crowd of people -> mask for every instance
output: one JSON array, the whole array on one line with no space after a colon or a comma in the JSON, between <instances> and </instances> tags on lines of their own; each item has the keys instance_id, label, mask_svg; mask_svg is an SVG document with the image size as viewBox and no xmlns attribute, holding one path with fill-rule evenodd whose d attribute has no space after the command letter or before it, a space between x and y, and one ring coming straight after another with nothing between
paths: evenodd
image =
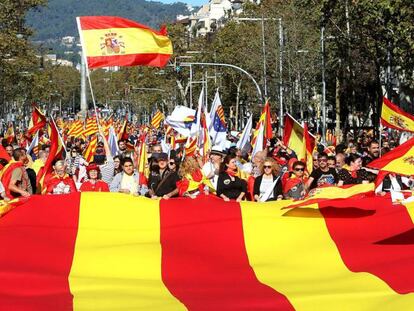
<instances>
[{"instance_id":1,"label":"crowd of people","mask_svg":"<svg viewBox=\"0 0 414 311\"><path fill-rule=\"evenodd\" d=\"M154 199L161 198L166 200L178 197L186 197L195 198L200 195L215 195L226 201L237 201L248 200L261 202L274 200L291 199L296 200L305 198L312 189L329 186L339 186L374 182L377 172L367 167L370 162L394 148L397 144L390 139L383 140L382 146L365 131L356 139L349 139L335 146L327 147L321 144L317 144L313 153L313 164L311 169L297 157L296 153L283 143L280 137L275 137L270 140L264 150L256 152L253 156L248 152L236 148L235 139L226 150L213 146L205 159L197 152L192 156L185 155L184 146L180 145L177 149L164 152L160 142L163 138L160 131L153 133L151 137L140 146L137 131L132 132L127 140L121 139L118 143L116 154L112 154L104 133L100 130L97 135L99 139L93 157L93 161L88 162L82 157L87 145L83 139L70 137L65 143L65 152L61 158L53 160L53 171L46 174L41 174L50 151L50 145L44 144L37 152L35 161L25 149L3 139L1 143L11 160L0 158L1 172L0 192L3 199L8 200L19 197L27 197L34 194L66 194L79 191L112 192L148 197ZM381 196L391 189L399 190L413 187L413 179L390 174L375 191ZM144 175L138 169L138 149L143 147L148 152ZM136 145L134 149L129 148L131 142Z\"/></svg>"}]
</instances>

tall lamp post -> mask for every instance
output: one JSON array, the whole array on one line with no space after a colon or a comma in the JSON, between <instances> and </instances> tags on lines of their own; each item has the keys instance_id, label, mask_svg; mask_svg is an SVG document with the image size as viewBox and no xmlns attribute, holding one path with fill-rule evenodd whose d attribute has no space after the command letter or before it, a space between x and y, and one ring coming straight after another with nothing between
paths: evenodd
<instances>
[{"instance_id":1,"label":"tall lamp post","mask_svg":"<svg viewBox=\"0 0 414 311\"><path fill-rule=\"evenodd\" d=\"M321 139L322 143L325 143L326 123L326 91L325 70L325 47L324 40L325 42L324 34L325 28L323 25L321 28L321 39L320 37L321 45L321 64L322 86L322 96L321 100L322 120L322 132Z\"/></svg>"},{"instance_id":2,"label":"tall lamp post","mask_svg":"<svg viewBox=\"0 0 414 311\"><path fill-rule=\"evenodd\" d=\"M262 25L262 39L263 57L264 93L265 98L267 98L268 89L267 88L266 69L267 71L266 64L265 42L264 29L264 22L268 20L278 21L279 37L279 84L279 122L280 126L279 128L282 132L283 124L283 113L284 115L283 102L283 48L284 44L283 35L283 31L282 18L264 18L263 16L260 18L235 18L236 21L260 21Z\"/></svg>"}]
</instances>

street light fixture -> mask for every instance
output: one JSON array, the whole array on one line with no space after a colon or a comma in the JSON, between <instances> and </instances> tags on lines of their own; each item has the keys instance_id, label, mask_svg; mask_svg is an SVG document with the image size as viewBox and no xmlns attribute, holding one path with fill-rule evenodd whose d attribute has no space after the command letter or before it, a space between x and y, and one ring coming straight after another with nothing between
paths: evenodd
<instances>
[{"instance_id":1,"label":"street light fixture","mask_svg":"<svg viewBox=\"0 0 414 311\"><path fill-rule=\"evenodd\" d=\"M278 21L279 35L279 126L280 134L282 134L283 122L283 115L284 113L283 106L283 50L284 42L283 37L283 33L282 18L266 18L262 16L261 18L235 18L236 21L261 21L262 25L262 43L264 59L263 67L264 77L264 87L265 97L267 97L267 92L266 69L266 63L264 35L264 22L269 20Z\"/></svg>"}]
</instances>

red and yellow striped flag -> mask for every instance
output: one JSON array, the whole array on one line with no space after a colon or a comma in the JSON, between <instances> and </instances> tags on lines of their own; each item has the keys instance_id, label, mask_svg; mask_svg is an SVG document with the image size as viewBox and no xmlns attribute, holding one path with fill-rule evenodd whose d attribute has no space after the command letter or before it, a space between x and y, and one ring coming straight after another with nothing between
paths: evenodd
<instances>
[{"instance_id":1,"label":"red and yellow striped flag","mask_svg":"<svg viewBox=\"0 0 414 311\"><path fill-rule=\"evenodd\" d=\"M140 65L160 67L164 67L168 62L173 52L172 44L167 35L165 26L160 31L156 31L148 27L127 19L113 16L86 16L82 17L77 17L78 28L80 35L83 50L87 58L88 68L115 66L135 66Z\"/></svg>"},{"instance_id":2,"label":"red and yellow striped flag","mask_svg":"<svg viewBox=\"0 0 414 311\"><path fill-rule=\"evenodd\" d=\"M404 111L385 97L383 99L383 103L381 112L381 116L380 120L382 125L391 128L402 131L414 132L414 116L411 115Z\"/></svg>"},{"instance_id":3,"label":"red and yellow striped flag","mask_svg":"<svg viewBox=\"0 0 414 311\"><path fill-rule=\"evenodd\" d=\"M226 202L214 196L201 196L196 199L185 198L165 200L155 200L116 193L85 192L68 195L35 196L15 207L0 219L0 244L5 251L0 253L0 304L4 310L260 310L378 310L379 305L388 310L412 310L414 305L414 282L413 205L393 205L389 197L372 197L324 201L312 206L290 209L291 201L277 201L259 204L251 202Z\"/></svg>"},{"instance_id":4,"label":"red and yellow striped flag","mask_svg":"<svg viewBox=\"0 0 414 311\"><path fill-rule=\"evenodd\" d=\"M186 143L184 147L185 149L185 156L191 157L189 156L194 156L197 149L197 137L188 137Z\"/></svg>"},{"instance_id":5,"label":"red and yellow striped flag","mask_svg":"<svg viewBox=\"0 0 414 311\"><path fill-rule=\"evenodd\" d=\"M84 152L84 157L85 159L88 163L93 161L95 152L97 147L98 141L97 137L96 136L92 138Z\"/></svg>"},{"instance_id":6,"label":"red and yellow striped flag","mask_svg":"<svg viewBox=\"0 0 414 311\"><path fill-rule=\"evenodd\" d=\"M91 135L95 135L98 131L98 127L97 122L95 117L89 117L91 118L87 118L85 128L83 134L86 138L87 137Z\"/></svg>"},{"instance_id":7,"label":"red and yellow striped flag","mask_svg":"<svg viewBox=\"0 0 414 311\"><path fill-rule=\"evenodd\" d=\"M161 123L164 119L164 114L162 112L158 110L154 115L152 118L151 123L152 126L156 129L158 129L159 128Z\"/></svg>"},{"instance_id":8,"label":"red and yellow striped flag","mask_svg":"<svg viewBox=\"0 0 414 311\"><path fill-rule=\"evenodd\" d=\"M83 125L81 120L77 120L73 122L67 134L69 138L70 137L72 136L76 138L82 136L83 130Z\"/></svg>"}]
</instances>

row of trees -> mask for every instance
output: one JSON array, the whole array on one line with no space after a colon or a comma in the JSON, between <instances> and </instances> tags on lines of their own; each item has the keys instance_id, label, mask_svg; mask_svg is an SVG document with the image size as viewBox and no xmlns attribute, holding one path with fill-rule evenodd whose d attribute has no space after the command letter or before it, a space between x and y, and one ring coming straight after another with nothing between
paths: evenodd
<instances>
[{"instance_id":1,"label":"row of trees","mask_svg":"<svg viewBox=\"0 0 414 311\"><path fill-rule=\"evenodd\" d=\"M239 21L230 15L226 26L205 37L191 38L183 25L177 24L168 26L174 49L171 65L163 69L138 67L124 68L117 72L93 71L91 77L96 99L100 105L109 105L117 103L128 103L135 112L147 114L157 109L171 110L174 105L196 103L202 85L208 86L208 100L212 100L216 89L220 88L225 110L239 111L240 127L244 111L260 112L256 88L247 77L232 69L224 68L192 67L193 85L189 85L190 69L179 65L183 61L225 63L236 65L251 73L263 88L266 80L268 95L274 108L278 108L281 88L283 92L284 108L298 118L315 120L321 113L320 108L322 88L322 60L321 47L322 39L325 46L324 61L325 66L326 100L330 119L339 121L336 127L344 129L349 114L360 114L377 122L384 87L397 103L403 97L403 106L409 103L414 85L414 40L413 36L414 4L408 0L391 1L347 0L343 1L327 0L264 0L260 6L245 3L243 17L265 18L264 33L265 55L263 53L263 35L261 21ZM46 66L40 69L26 38L31 32L20 23L18 29L26 32L24 39L18 39L12 25L1 24L9 28L8 37L16 44L8 45L16 48L0 55L11 55L9 59L4 57L0 59L2 70L10 72L6 78L2 74L3 100L12 100L13 96L48 102L61 102L71 107L79 102L79 73L71 68ZM43 3L39 0L24 1L23 11ZM279 25L280 17L283 25L283 46L280 46ZM24 59L27 67L19 67L15 57ZM18 10L11 0L6 0L11 10ZM392 86L399 86L399 97L392 92ZM11 15L2 9L0 19ZM264 76L263 63L265 57L266 76ZM190 100L190 87L194 96ZM21 52L31 56L22 57ZM413 107L405 106L408 111ZM321 38L322 28L325 34Z\"/></svg>"},{"instance_id":2,"label":"row of trees","mask_svg":"<svg viewBox=\"0 0 414 311\"><path fill-rule=\"evenodd\" d=\"M45 0L27 0L23 1L7 0L0 1L0 102L3 108L7 102L19 99L26 99L33 83L33 74L38 66L34 51L31 46L28 38L33 34L32 30L25 25L25 15L28 10L36 8L40 5L44 4Z\"/></svg>"}]
</instances>

